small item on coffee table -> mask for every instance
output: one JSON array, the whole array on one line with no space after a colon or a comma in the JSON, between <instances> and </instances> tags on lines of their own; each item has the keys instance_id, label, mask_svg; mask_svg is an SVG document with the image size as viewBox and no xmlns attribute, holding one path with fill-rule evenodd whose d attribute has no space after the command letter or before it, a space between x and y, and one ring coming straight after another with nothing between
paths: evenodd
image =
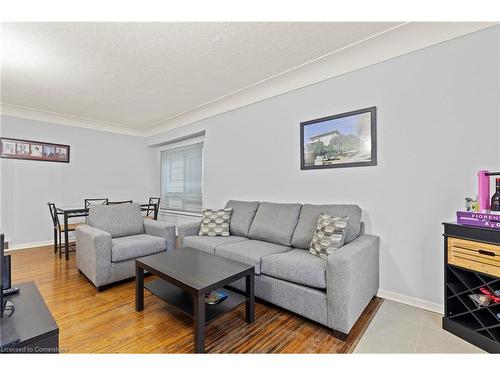
<instances>
[{"instance_id":1,"label":"small item on coffee table","mask_svg":"<svg viewBox=\"0 0 500 375\"><path fill-rule=\"evenodd\" d=\"M212 292L205 295L205 303L211 305L219 304L220 303L225 300L228 296L226 292L220 291L212 291Z\"/></svg>"}]
</instances>

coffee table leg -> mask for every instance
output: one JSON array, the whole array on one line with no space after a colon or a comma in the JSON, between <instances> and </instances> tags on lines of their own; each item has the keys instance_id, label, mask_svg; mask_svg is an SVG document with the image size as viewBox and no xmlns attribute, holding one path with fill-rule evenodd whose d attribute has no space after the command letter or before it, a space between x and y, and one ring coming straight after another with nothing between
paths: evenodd
<instances>
[{"instance_id":1,"label":"coffee table leg","mask_svg":"<svg viewBox=\"0 0 500 375\"><path fill-rule=\"evenodd\" d=\"M144 308L144 270L140 266L136 265L136 311L142 311Z\"/></svg>"},{"instance_id":2,"label":"coffee table leg","mask_svg":"<svg viewBox=\"0 0 500 375\"><path fill-rule=\"evenodd\" d=\"M194 301L194 325L195 323L194 332L194 353L205 353L205 296L203 293L199 293L193 296Z\"/></svg>"},{"instance_id":3,"label":"coffee table leg","mask_svg":"<svg viewBox=\"0 0 500 375\"><path fill-rule=\"evenodd\" d=\"M254 275L252 272L251 274L246 276L245 281L246 279L246 322L250 324L254 322L254 299L255 301L254 292Z\"/></svg>"}]
</instances>

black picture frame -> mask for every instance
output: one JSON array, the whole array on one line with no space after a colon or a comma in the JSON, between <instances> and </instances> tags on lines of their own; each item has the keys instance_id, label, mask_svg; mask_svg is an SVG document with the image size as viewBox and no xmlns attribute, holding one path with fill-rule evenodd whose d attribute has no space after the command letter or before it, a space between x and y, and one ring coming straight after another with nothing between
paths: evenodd
<instances>
[{"instance_id":1,"label":"black picture frame","mask_svg":"<svg viewBox=\"0 0 500 375\"><path fill-rule=\"evenodd\" d=\"M377 110L376 106L370 107L343 113L307 121L300 123L300 169L304 170L342 168L354 167L377 166ZM306 165L304 141L304 133L306 127L332 120L359 115L366 113L370 113L370 132L371 154L370 160L349 162L350 161L340 162L324 165Z\"/></svg>"},{"instance_id":2,"label":"black picture frame","mask_svg":"<svg viewBox=\"0 0 500 375\"><path fill-rule=\"evenodd\" d=\"M29 160L53 162L68 163L70 162L70 146L65 144L51 143L46 142L12 138L0 137L0 158ZM22 146L28 146L28 148L24 147L20 152L19 147ZM4 145L8 145L10 146L8 150Z\"/></svg>"}]
</instances>

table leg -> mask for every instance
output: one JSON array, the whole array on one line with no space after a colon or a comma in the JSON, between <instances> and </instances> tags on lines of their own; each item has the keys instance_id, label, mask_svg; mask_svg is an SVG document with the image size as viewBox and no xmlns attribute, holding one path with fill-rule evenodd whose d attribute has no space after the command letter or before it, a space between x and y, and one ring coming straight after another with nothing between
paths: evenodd
<instances>
[{"instance_id":1,"label":"table leg","mask_svg":"<svg viewBox=\"0 0 500 375\"><path fill-rule=\"evenodd\" d=\"M62 241L62 236L61 231L59 231L58 236L59 240L58 245L59 259L61 259L63 250L62 247L63 246Z\"/></svg>"},{"instance_id":2,"label":"table leg","mask_svg":"<svg viewBox=\"0 0 500 375\"><path fill-rule=\"evenodd\" d=\"M195 323L194 332L194 353L205 353L205 296L203 293L199 293L193 296L194 301L194 325Z\"/></svg>"},{"instance_id":3,"label":"table leg","mask_svg":"<svg viewBox=\"0 0 500 375\"><path fill-rule=\"evenodd\" d=\"M136 311L138 312L143 310L144 308L144 269L137 265L136 266Z\"/></svg>"},{"instance_id":4,"label":"table leg","mask_svg":"<svg viewBox=\"0 0 500 375\"><path fill-rule=\"evenodd\" d=\"M58 247L57 240L58 233L56 228L54 228L54 253L57 254Z\"/></svg>"},{"instance_id":5,"label":"table leg","mask_svg":"<svg viewBox=\"0 0 500 375\"><path fill-rule=\"evenodd\" d=\"M254 304L255 300L254 291L254 274L253 272L249 275L247 275L245 279L246 283L246 322L250 324L254 322Z\"/></svg>"},{"instance_id":6,"label":"table leg","mask_svg":"<svg viewBox=\"0 0 500 375\"><path fill-rule=\"evenodd\" d=\"M65 259L68 260L69 260L69 240L68 221L68 217L66 213L64 215L64 221L65 235L64 233L65 241Z\"/></svg>"}]
</instances>

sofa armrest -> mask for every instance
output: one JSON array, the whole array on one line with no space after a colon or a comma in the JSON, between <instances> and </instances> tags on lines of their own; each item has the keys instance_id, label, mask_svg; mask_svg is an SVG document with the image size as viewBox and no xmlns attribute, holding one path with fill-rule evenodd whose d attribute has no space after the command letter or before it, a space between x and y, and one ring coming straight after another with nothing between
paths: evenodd
<instances>
[{"instance_id":1,"label":"sofa armrest","mask_svg":"<svg viewBox=\"0 0 500 375\"><path fill-rule=\"evenodd\" d=\"M169 224L165 222L145 219L144 222L145 233L153 236L160 237L165 239L167 244L167 250L171 250L175 249L175 225Z\"/></svg>"},{"instance_id":2,"label":"sofa armrest","mask_svg":"<svg viewBox=\"0 0 500 375\"><path fill-rule=\"evenodd\" d=\"M370 301L378 291L379 283L379 237L371 235L362 235L328 256L326 276L327 282L327 304L328 326L347 335L354 324Z\"/></svg>"},{"instance_id":3,"label":"sofa armrest","mask_svg":"<svg viewBox=\"0 0 500 375\"><path fill-rule=\"evenodd\" d=\"M177 228L177 234L179 247L183 247L183 238L185 237L197 235L199 232L200 225L201 223L201 219L200 221L179 225Z\"/></svg>"},{"instance_id":4,"label":"sofa armrest","mask_svg":"<svg viewBox=\"0 0 500 375\"><path fill-rule=\"evenodd\" d=\"M98 287L106 284L111 274L111 259L112 239L111 234L86 224L82 224L77 227L75 231L76 243L76 260L77 268L82 272Z\"/></svg>"}]
</instances>

